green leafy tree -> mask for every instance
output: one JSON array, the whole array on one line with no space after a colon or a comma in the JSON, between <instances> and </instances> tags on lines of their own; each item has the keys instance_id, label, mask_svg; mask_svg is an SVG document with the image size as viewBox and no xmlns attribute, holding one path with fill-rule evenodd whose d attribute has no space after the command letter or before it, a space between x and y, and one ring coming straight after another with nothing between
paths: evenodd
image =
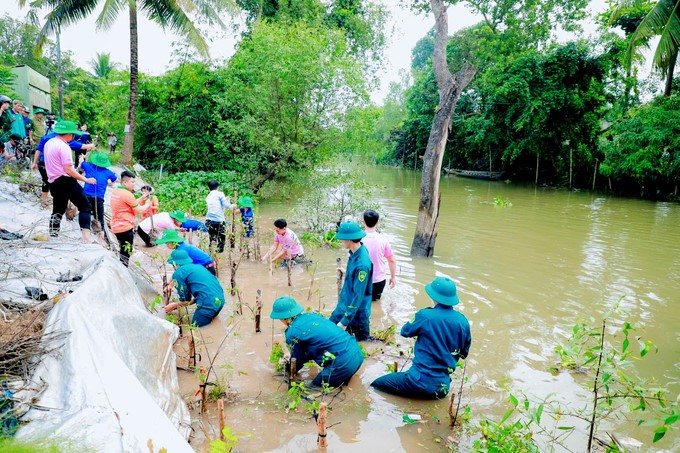
<instances>
[{"instance_id":1,"label":"green leafy tree","mask_svg":"<svg viewBox=\"0 0 680 453\"><path fill-rule=\"evenodd\" d=\"M635 28L630 38L628 52L628 63L632 62L635 55L639 52L641 47L648 47L648 42L651 37L659 36L659 40L653 58L653 64L665 77L666 82L664 92L665 97L671 95L674 70L676 65L680 46L680 0L658 0ZM615 23L621 19L623 15L633 9L639 9L651 3L647 0L621 0L612 13L610 23Z\"/></svg>"},{"instance_id":2,"label":"green leafy tree","mask_svg":"<svg viewBox=\"0 0 680 453\"><path fill-rule=\"evenodd\" d=\"M140 10L150 19L165 29L170 29L182 35L204 55L208 55L207 45L194 23L188 16L192 13L197 14L211 25L224 26L219 14L228 6L227 0L188 0L180 2L176 0L109 0L105 1L91 0L75 0L67 2L59 0L19 0L19 5L23 7L27 4L36 9L45 8L49 10L39 36L39 45L50 35L57 34L61 28L82 20L90 15L99 4L102 8L96 22L99 28L108 29L115 21L121 11L127 9L130 23L130 93L127 123L129 130L125 137L122 153L124 164L131 164L136 122L138 95L138 11Z\"/></svg>"},{"instance_id":3,"label":"green leafy tree","mask_svg":"<svg viewBox=\"0 0 680 453\"><path fill-rule=\"evenodd\" d=\"M631 110L628 115L612 125L600 144L600 150L605 157L601 167L601 173L612 181L615 188L624 193L659 198L677 197L680 180L680 99L676 96L668 98L664 97L656 99L651 103Z\"/></svg>"},{"instance_id":4,"label":"green leafy tree","mask_svg":"<svg viewBox=\"0 0 680 453\"><path fill-rule=\"evenodd\" d=\"M256 193L265 182L277 176L284 176L293 171L310 168L323 157L322 152L329 150L329 129L341 122L343 113L350 107L364 101L366 93L361 65L347 50L345 37L340 31L300 22L290 24L258 22L249 37L242 41L224 74L227 85L225 92L218 100L220 110L219 139L216 148L219 153L238 163L240 170L252 178L252 188Z\"/></svg>"}]
</instances>

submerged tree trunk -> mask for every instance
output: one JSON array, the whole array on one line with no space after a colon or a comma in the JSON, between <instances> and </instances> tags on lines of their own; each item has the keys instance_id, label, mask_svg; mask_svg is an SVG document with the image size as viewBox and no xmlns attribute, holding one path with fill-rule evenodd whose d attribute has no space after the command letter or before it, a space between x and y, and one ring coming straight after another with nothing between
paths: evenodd
<instances>
[{"instance_id":1,"label":"submerged tree trunk","mask_svg":"<svg viewBox=\"0 0 680 453\"><path fill-rule=\"evenodd\" d=\"M128 116L124 139L123 148L121 152L123 165L132 166L133 158L132 160L138 95L138 37L137 14L136 2L129 2L130 36L130 92Z\"/></svg>"},{"instance_id":2,"label":"submerged tree trunk","mask_svg":"<svg viewBox=\"0 0 680 453\"><path fill-rule=\"evenodd\" d=\"M462 92L471 81L476 71L476 67L466 64L455 76L450 73L446 60L446 50L448 39L448 28L447 7L442 0L430 0L431 9L435 17L436 28L435 45L433 59L433 67L439 93L439 105L435 115L423 160L423 164L418 218L410 256L429 257L433 255L437 233L440 199L439 186L443 156L448 136L452 116L458 100Z\"/></svg>"}]
</instances>

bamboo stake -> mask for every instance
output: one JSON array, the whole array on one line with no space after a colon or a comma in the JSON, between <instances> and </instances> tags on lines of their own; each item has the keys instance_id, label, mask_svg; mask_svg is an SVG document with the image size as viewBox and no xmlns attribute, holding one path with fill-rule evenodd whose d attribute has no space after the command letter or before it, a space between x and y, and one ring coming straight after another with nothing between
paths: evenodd
<instances>
[{"instance_id":1,"label":"bamboo stake","mask_svg":"<svg viewBox=\"0 0 680 453\"><path fill-rule=\"evenodd\" d=\"M398 363L396 360L394 363L394 372L398 372L399 368L398 367Z\"/></svg>"},{"instance_id":2,"label":"bamboo stake","mask_svg":"<svg viewBox=\"0 0 680 453\"><path fill-rule=\"evenodd\" d=\"M451 391L451 395L448 407L448 412L450 419L450 423L448 427L453 428L455 424L455 419L453 409L455 397L455 393Z\"/></svg>"},{"instance_id":3,"label":"bamboo stake","mask_svg":"<svg viewBox=\"0 0 680 453\"><path fill-rule=\"evenodd\" d=\"M287 257L286 261L287 265L287 276L288 286L291 287L292 285L291 271L292 265L292 260L289 253L287 253Z\"/></svg>"},{"instance_id":4,"label":"bamboo stake","mask_svg":"<svg viewBox=\"0 0 680 453\"><path fill-rule=\"evenodd\" d=\"M224 440L224 435L223 431L225 426L224 402L222 398L220 398L217 403L218 405L219 426L220 434L220 438L223 442Z\"/></svg>"},{"instance_id":5,"label":"bamboo stake","mask_svg":"<svg viewBox=\"0 0 680 453\"><path fill-rule=\"evenodd\" d=\"M232 208L232 220L231 227L230 244L230 248L234 250L235 244L235 212ZM237 202L238 196L238 192L236 189L234 192L234 204L238 203Z\"/></svg>"},{"instance_id":6,"label":"bamboo stake","mask_svg":"<svg viewBox=\"0 0 680 453\"><path fill-rule=\"evenodd\" d=\"M241 315L243 314L243 304L240 291L236 290L236 294L238 299L237 312L240 316Z\"/></svg>"},{"instance_id":7,"label":"bamboo stake","mask_svg":"<svg viewBox=\"0 0 680 453\"><path fill-rule=\"evenodd\" d=\"M260 325L261 321L261 316L262 304L263 306L261 299L261 290L257 288L257 292L255 306L255 329L256 333L260 333L261 331Z\"/></svg>"},{"instance_id":8,"label":"bamboo stake","mask_svg":"<svg viewBox=\"0 0 680 453\"><path fill-rule=\"evenodd\" d=\"M327 402L322 402L319 407L319 411L317 420L318 436L317 441L318 447L323 448L327 448L327 426L326 428L327 420Z\"/></svg>"},{"instance_id":9,"label":"bamboo stake","mask_svg":"<svg viewBox=\"0 0 680 453\"><path fill-rule=\"evenodd\" d=\"M189 353L188 368L197 367L195 341L194 337L193 332L194 331L190 330L189 347Z\"/></svg>"},{"instance_id":10,"label":"bamboo stake","mask_svg":"<svg viewBox=\"0 0 680 453\"><path fill-rule=\"evenodd\" d=\"M236 289L236 273L238 265L239 264L235 261L231 259L231 249L229 254L230 258L231 278L230 276L231 293L232 295L236 294L237 290Z\"/></svg>"},{"instance_id":11,"label":"bamboo stake","mask_svg":"<svg viewBox=\"0 0 680 453\"><path fill-rule=\"evenodd\" d=\"M339 256L336 260L337 268L337 288L338 296L339 298L342 287L342 281L343 273L341 269L340 270L341 264L341 259Z\"/></svg>"},{"instance_id":12,"label":"bamboo stake","mask_svg":"<svg viewBox=\"0 0 680 453\"><path fill-rule=\"evenodd\" d=\"M290 365L289 382L289 388L291 383L294 381L296 374L297 370L296 363L296 358L292 357L290 361Z\"/></svg>"},{"instance_id":13,"label":"bamboo stake","mask_svg":"<svg viewBox=\"0 0 680 453\"><path fill-rule=\"evenodd\" d=\"M597 159L596 159L593 178L592 190L596 189L595 188L597 172L599 160Z\"/></svg>"}]
</instances>

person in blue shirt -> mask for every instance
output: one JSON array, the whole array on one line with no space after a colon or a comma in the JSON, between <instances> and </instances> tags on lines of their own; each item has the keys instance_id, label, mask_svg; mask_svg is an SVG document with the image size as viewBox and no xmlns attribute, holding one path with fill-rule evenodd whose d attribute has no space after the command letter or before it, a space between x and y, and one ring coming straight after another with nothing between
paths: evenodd
<instances>
[{"instance_id":1,"label":"person in blue shirt","mask_svg":"<svg viewBox=\"0 0 680 453\"><path fill-rule=\"evenodd\" d=\"M41 139L35 150L32 166L33 171L38 170L42 179L41 198L42 196L42 206L46 208L48 201L49 187L48 176L45 168L44 153L44 145L50 140L58 135L53 132L46 133ZM94 148L94 144L88 144L86 145L79 142L75 139L67 143L72 150L80 150L89 151Z\"/></svg>"},{"instance_id":2,"label":"person in blue shirt","mask_svg":"<svg viewBox=\"0 0 680 453\"><path fill-rule=\"evenodd\" d=\"M179 302L174 302L165 306L165 312L169 313L181 307L193 304L197 307L192 317L192 324L201 327L208 325L219 313L223 307L225 302L224 292L217 278L200 265L194 264L185 250L174 250L167 262L177 267L172 276L172 280L163 290L170 291L175 287L179 297Z\"/></svg>"},{"instance_id":3,"label":"person in blue shirt","mask_svg":"<svg viewBox=\"0 0 680 453\"><path fill-rule=\"evenodd\" d=\"M216 275L215 263L211 256L198 248L185 242L184 238L181 237L175 229L166 229L163 232L161 237L154 242L158 245L165 244L172 250L181 250L185 251L194 264L200 265L206 268L211 274Z\"/></svg>"},{"instance_id":4,"label":"person in blue shirt","mask_svg":"<svg viewBox=\"0 0 680 453\"><path fill-rule=\"evenodd\" d=\"M198 220L192 219L188 219L184 222L182 222L181 227L184 231L194 232L195 231L208 232L208 229L204 223Z\"/></svg>"},{"instance_id":5,"label":"person in blue shirt","mask_svg":"<svg viewBox=\"0 0 680 453\"><path fill-rule=\"evenodd\" d=\"M364 356L357 342L353 337L333 323L319 314L310 312L303 313L303 309L293 298L285 296L279 298L274 301L270 317L282 321L287 327L285 331L286 342L290 351L291 357L296 359L296 371L300 370L308 361L312 361L324 369L312 380L312 385L321 387L325 384L331 387L337 387L347 382L360 368L364 360Z\"/></svg>"},{"instance_id":6,"label":"person in blue shirt","mask_svg":"<svg viewBox=\"0 0 680 453\"><path fill-rule=\"evenodd\" d=\"M356 337L357 341L369 340L370 336L370 320L372 295L373 267L367 248L360 241L366 234L356 222L344 222L339 227L335 237L341 241L344 248L349 249L349 257L345 274L345 279L339 297L338 303L331 315L330 320Z\"/></svg>"},{"instance_id":7,"label":"person in blue shirt","mask_svg":"<svg viewBox=\"0 0 680 453\"><path fill-rule=\"evenodd\" d=\"M104 203L105 195L108 185L116 181L117 177L112 171L108 169L111 165L108 155L102 152L96 152L89 155L89 162L85 162L85 154L80 154L80 168L84 170L86 177L93 177L98 182L94 185L86 184L84 190L86 197L95 211L95 216L99 223L101 228L100 237L101 241L107 241L106 228L106 223L104 213Z\"/></svg>"},{"instance_id":8,"label":"person in blue shirt","mask_svg":"<svg viewBox=\"0 0 680 453\"><path fill-rule=\"evenodd\" d=\"M413 320L405 324L400 331L403 337L417 337L414 348L414 356L411 368L405 372L396 372L380 377L370 384L377 389L389 393L410 398L431 399L444 398L448 393L451 380L450 375L454 372L458 360L467 358L472 340L469 322L463 314L452 308L459 303L455 282L446 277L438 277L425 287L425 291L435 303L434 307L425 308L417 312Z\"/></svg>"},{"instance_id":9,"label":"person in blue shirt","mask_svg":"<svg viewBox=\"0 0 680 453\"><path fill-rule=\"evenodd\" d=\"M251 197L244 196L238 198L238 204L242 219L243 233L246 238L250 238L254 236L254 215L253 211L254 205Z\"/></svg>"}]
</instances>

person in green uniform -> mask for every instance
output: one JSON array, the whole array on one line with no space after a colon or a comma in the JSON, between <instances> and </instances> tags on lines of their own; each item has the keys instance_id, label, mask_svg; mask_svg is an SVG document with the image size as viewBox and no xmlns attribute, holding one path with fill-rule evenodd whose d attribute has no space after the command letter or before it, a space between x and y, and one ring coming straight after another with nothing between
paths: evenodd
<instances>
[{"instance_id":1,"label":"person in green uniform","mask_svg":"<svg viewBox=\"0 0 680 453\"><path fill-rule=\"evenodd\" d=\"M172 280L164 290L169 291L174 287L177 291L180 300L169 304L164 308L167 314L180 307L193 304L197 306L192 318L192 324L201 327L208 325L219 313L223 307L225 301L224 292L217 278L204 267L194 263L185 250L174 250L167 262L177 267L172 276Z\"/></svg>"},{"instance_id":2,"label":"person in green uniform","mask_svg":"<svg viewBox=\"0 0 680 453\"><path fill-rule=\"evenodd\" d=\"M363 362L364 356L355 339L341 328L317 313L309 312L303 314L303 308L293 298L285 296L275 299L270 317L281 320L287 327L285 333L286 342L291 353L291 357L296 359L297 372L309 361L313 361L324 369L312 381L313 386L321 387L325 384L331 387L337 387L347 382L359 369Z\"/></svg>"},{"instance_id":3,"label":"person in green uniform","mask_svg":"<svg viewBox=\"0 0 680 453\"><path fill-rule=\"evenodd\" d=\"M465 359L468 355L472 340L469 322L463 314L452 308L459 303L455 282L446 277L438 277L425 287L426 292L434 302L434 306L422 309L416 313L413 319L402 327L401 335L405 337L417 337L414 347L414 356L411 368L405 372L396 372L385 375L373 381L370 385L384 392L410 398L431 399L442 399L448 394L451 380L450 376L454 371L459 358Z\"/></svg>"},{"instance_id":4,"label":"person in green uniform","mask_svg":"<svg viewBox=\"0 0 680 453\"><path fill-rule=\"evenodd\" d=\"M345 274L345 279L339 297L338 303L331 315L330 320L356 337L357 341L369 340L370 336L370 320L372 295L373 265L366 247L360 241L366 234L357 223L352 221L343 223L339 226L336 237L349 252L349 257Z\"/></svg>"}]
</instances>

